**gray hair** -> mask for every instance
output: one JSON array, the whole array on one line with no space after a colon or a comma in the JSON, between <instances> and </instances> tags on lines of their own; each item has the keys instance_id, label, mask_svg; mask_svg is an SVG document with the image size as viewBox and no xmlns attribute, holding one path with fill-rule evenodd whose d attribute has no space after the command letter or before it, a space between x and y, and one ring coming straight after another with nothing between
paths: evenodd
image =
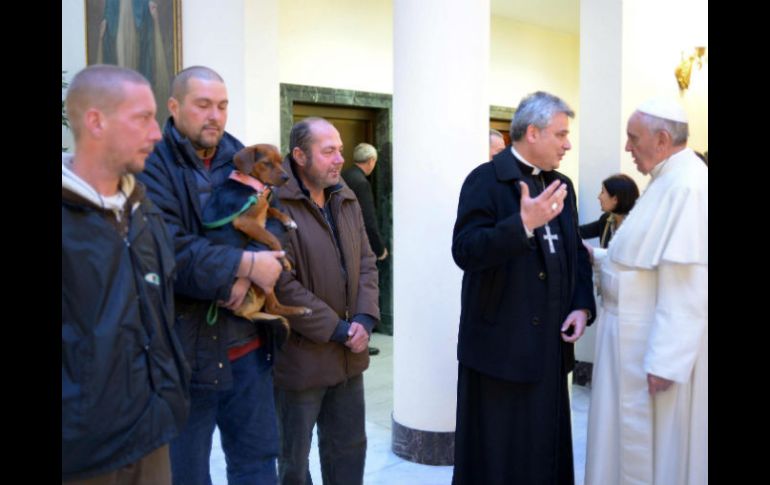
<instances>
[{"instance_id":1,"label":"gray hair","mask_svg":"<svg viewBox=\"0 0 770 485\"><path fill-rule=\"evenodd\" d=\"M650 133L654 134L660 131L665 131L671 136L673 145L676 146L686 144L689 134L688 123L684 123L657 117L640 111L635 111L639 116L641 123L648 129Z\"/></svg>"},{"instance_id":2,"label":"gray hair","mask_svg":"<svg viewBox=\"0 0 770 485\"><path fill-rule=\"evenodd\" d=\"M218 81L224 83L223 79L217 72L210 68L203 66L191 66L179 72L174 79L171 87L172 97L181 102L187 94L189 82L190 79L197 79L209 81Z\"/></svg>"},{"instance_id":3,"label":"gray hair","mask_svg":"<svg viewBox=\"0 0 770 485\"><path fill-rule=\"evenodd\" d=\"M568 104L560 98L556 96L542 91L538 91L523 98L520 102L515 112L510 129L510 136L512 141L518 141L525 135L528 125L533 125L539 129L543 129L548 126L555 114L560 113L565 113L569 118L574 118L575 114Z\"/></svg>"},{"instance_id":4,"label":"gray hair","mask_svg":"<svg viewBox=\"0 0 770 485\"><path fill-rule=\"evenodd\" d=\"M495 129L491 129L490 128L489 133L490 138L494 136L496 136L502 139L504 139L504 138L503 134L499 131Z\"/></svg>"},{"instance_id":5,"label":"gray hair","mask_svg":"<svg viewBox=\"0 0 770 485\"><path fill-rule=\"evenodd\" d=\"M66 105L67 115L75 140L78 140L82 132L82 120L86 111L93 108L108 114L113 112L125 98L124 84L129 83L145 85L150 87L149 81L141 74L131 69L112 65L97 64L86 67L76 74L70 83L66 97Z\"/></svg>"},{"instance_id":6,"label":"gray hair","mask_svg":"<svg viewBox=\"0 0 770 485\"><path fill-rule=\"evenodd\" d=\"M378 156L377 151L374 146L367 143L359 143L355 148L353 154L353 161L356 163L366 163L370 158L374 158L376 162Z\"/></svg>"}]
</instances>

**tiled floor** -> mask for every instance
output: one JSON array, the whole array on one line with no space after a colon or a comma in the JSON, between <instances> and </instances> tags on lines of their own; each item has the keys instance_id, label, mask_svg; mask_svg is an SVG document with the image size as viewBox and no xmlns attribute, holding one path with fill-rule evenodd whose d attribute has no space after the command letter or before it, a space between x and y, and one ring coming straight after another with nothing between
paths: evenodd
<instances>
[{"instance_id":1,"label":"tiled floor","mask_svg":"<svg viewBox=\"0 0 770 485\"><path fill-rule=\"evenodd\" d=\"M399 458L390 450L391 434L392 391L392 338L375 332L372 339L372 345L381 349L381 354L372 357L370 367L364 374L366 407L366 429L368 440L368 447L364 481L365 485L451 485L452 466L432 466L416 464ZM573 386L572 394L573 444L575 459L575 485L582 485L585 460L585 447L587 414L591 391L581 386ZM218 432L214 438L214 446L210 463L213 485L227 485L224 457L221 450ZM317 447L314 439L310 460L311 474L315 485L322 485Z\"/></svg>"}]
</instances>

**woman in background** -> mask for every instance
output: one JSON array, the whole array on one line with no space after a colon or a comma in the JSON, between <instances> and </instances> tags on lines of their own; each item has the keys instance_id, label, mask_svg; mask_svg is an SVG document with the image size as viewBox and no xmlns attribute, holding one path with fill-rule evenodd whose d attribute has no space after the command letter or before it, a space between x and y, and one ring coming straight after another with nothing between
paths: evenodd
<instances>
[{"instance_id":1,"label":"woman in background","mask_svg":"<svg viewBox=\"0 0 770 485\"><path fill-rule=\"evenodd\" d=\"M580 235L583 239L600 238L600 247L606 249L612 237L626 216L633 207L639 196L638 187L632 178L624 174L614 174L603 181L601 191L598 197L603 214L597 221L579 226Z\"/></svg>"}]
</instances>

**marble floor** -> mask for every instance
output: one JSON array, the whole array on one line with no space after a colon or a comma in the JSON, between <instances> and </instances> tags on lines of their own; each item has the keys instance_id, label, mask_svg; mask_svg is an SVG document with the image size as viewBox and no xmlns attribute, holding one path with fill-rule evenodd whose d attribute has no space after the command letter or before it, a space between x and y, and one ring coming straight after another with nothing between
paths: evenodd
<instances>
[{"instance_id":1,"label":"marble floor","mask_svg":"<svg viewBox=\"0 0 770 485\"><path fill-rule=\"evenodd\" d=\"M379 355L371 357L370 368L364 373L366 408L366 429L368 440L368 447L364 481L364 485L451 485L452 466L433 466L417 464L402 459L391 452L392 372L393 338L374 332L371 344L381 350ZM583 485L587 415L590 398L590 389L575 385L572 389L573 446L574 450L576 485ZM210 462L213 485L227 485L224 456L221 451L220 440L217 432L214 438L214 447ZM315 485L322 484L316 439L314 439L310 460L311 474Z\"/></svg>"}]
</instances>

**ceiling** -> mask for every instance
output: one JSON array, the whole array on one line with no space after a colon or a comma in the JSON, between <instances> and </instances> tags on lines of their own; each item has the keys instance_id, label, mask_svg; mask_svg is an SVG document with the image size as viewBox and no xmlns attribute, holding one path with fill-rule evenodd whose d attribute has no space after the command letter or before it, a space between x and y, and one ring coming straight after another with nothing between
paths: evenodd
<instances>
[{"instance_id":1,"label":"ceiling","mask_svg":"<svg viewBox=\"0 0 770 485\"><path fill-rule=\"evenodd\" d=\"M580 0L491 0L491 15L537 25L545 28L579 34L579 8Z\"/></svg>"}]
</instances>

